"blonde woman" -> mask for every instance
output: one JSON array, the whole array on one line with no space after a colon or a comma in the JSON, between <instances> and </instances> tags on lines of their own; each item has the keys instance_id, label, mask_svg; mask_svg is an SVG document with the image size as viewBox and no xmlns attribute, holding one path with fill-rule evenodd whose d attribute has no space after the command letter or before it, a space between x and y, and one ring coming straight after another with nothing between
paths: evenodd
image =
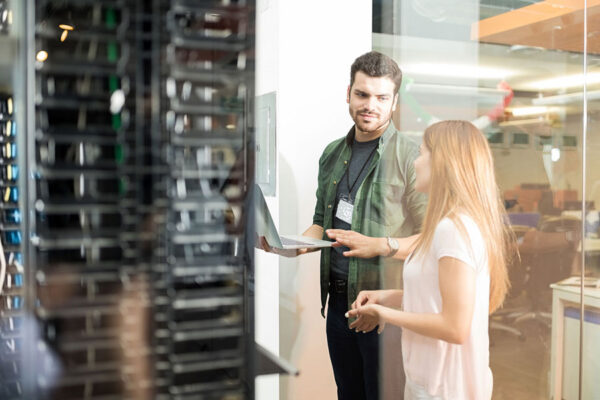
<instances>
[{"instance_id":1,"label":"blonde woman","mask_svg":"<svg viewBox=\"0 0 600 400\"><path fill-rule=\"evenodd\" d=\"M514 240L505 222L504 209L498 194L491 153L485 137L475 126L466 121L442 121L431 126L425 131L419 157L415 160L416 190L430 195L421 235L396 240L402 245L394 257L407 258L403 272L404 290L361 291L346 317L355 318L350 327L359 331L369 331L378 326L380 332L386 323L403 327L402 346L406 378L405 399L464 399L483 400L491 398L493 381L489 361L488 315L502 304L509 285L506 268L507 250ZM327 233L341 245L349 246L348 256L366 257L383 256L390 253L387 238L371 238L350 231L332 230Z\"/></svg>"}]
</instances>

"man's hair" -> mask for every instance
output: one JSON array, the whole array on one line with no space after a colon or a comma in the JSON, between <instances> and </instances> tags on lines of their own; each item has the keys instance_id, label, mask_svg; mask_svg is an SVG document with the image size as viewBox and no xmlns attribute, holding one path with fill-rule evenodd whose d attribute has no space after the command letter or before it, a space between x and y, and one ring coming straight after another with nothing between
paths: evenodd
<instances>
[{"instance_id":1,"label":"man's hair","mask_svg":"<svg viewBox=\"0 0 600 400\"><path fill-rule=\"evenodd\" d=\"M392 80L395 86L395 95L400 88L402 80L402 73L396 62L389 57L376 51L372 51L362 55L355 60L351 67L351 75L350 86L352 87L357 72L362 72L371 77L387 77Z\"/></svg>"}]
</instances>

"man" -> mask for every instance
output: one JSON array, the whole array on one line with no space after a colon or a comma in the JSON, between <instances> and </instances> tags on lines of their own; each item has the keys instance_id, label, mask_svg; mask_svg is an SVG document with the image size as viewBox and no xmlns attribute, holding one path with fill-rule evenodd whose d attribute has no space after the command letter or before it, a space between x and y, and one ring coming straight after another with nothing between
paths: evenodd
<instances>
[{"instance_id":1,"label":"man","mask_svg":"<svg viewBox=\"0 0 600 400\"><path fill-rule=\"evenodd\" d=\"M312 225L302 235L320 239L325 238L325 230L330 228L350 230L374 237L387 237L390 257L398 250L398 243L392 238L410 236L418 232L423 218L426 201L424 196L414 191L415 176L412 163L418 155L418 145L398 133L391 120L392 112L396 109L402 77L401 71L393 60L379 52L369 52L356 59L351 68L351 78L347 93L350 115L355 123L347 135L329 144L325 149L319 161L317 200ZM345 314L360 291L384 288L383 281L390 287L398 287L402 264L397 261L390 262L379 258L361 259L342 255L347 247L322 248L321 259L321 288L322 316L329 296L326 327L329 351L340 400L379 399L379 339L376 331L363 333L350 330ZM306 249L295 251L271 249L261 237L262 248L288 257L306 253ZM401 346L398 341L392 344L395 351ZM402 396L402 387L396 394Z\"/></svg>"}]
</instances>

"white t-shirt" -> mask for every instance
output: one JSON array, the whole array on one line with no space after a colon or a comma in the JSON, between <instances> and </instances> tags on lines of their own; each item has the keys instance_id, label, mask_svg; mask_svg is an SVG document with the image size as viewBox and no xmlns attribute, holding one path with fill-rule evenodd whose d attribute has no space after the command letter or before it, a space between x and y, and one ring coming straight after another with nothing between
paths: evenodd
<instances>
[{"instance_id":1,"label":"white t-shirt","mask_svg":"<svg viewBox=\"0 0 600 400\"><path fill-rule=\"evenodd\" d=\"M490 280L485 243L478 227L470 217L463 215L461 219L469 239L464 239L457 227L450 219L445 218L437 225L430 249L426 252L410 258L405 265L403 274L404 282L403 309L408 312L419 313L440 313L442 309L442 301L439 285L439 260L443 257L450 257L460 260L476 271L476 285L475 304L470 335L462 345L454 344L421 335L407 329L403 331L402 339L404 367L408 380L422 387L431 395L450 400L484 400L491 399L493 380L489 364L489 351L488 318Z\"/></svg>"}]
</instances>

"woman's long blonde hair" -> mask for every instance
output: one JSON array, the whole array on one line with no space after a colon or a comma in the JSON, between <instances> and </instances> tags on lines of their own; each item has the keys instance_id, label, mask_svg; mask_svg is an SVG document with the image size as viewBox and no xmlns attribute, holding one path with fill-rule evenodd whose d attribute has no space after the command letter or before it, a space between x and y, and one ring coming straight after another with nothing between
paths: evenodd
<instances>
[{"instance_id":1,"label":"woman's long blonde hair","mask_svg":"<svg viewBox=\"0 0 600 400\"><path fill-rule=\"evenodd\" d=\"M431 153L431 171L429 187L429 199L421 235L415 246L415 254L430 247L436 227L443 218L448 217L456 224L463 237L467 238L466 231L459 217L461 213L471 217L479 228L485 242L490 276L490 313L500 307L509 288L507 268L509 250L514 242L514 235L506 223L506 215L496 182L491 151L483 134L472 123L465 121L443 121L434 124L427 128L423 137L423 144Z\"/></svg>"}]
</instances>

